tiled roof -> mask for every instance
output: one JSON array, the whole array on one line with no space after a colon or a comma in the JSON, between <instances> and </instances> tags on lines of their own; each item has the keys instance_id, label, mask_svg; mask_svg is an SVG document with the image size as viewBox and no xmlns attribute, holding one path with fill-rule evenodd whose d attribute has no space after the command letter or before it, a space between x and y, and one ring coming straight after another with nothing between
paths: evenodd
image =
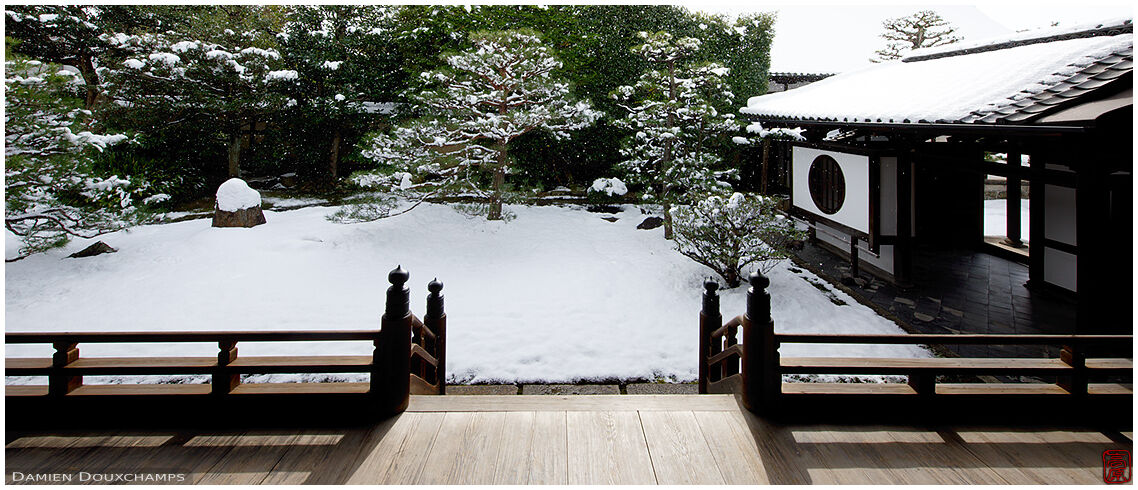
<instances>
[{"instance_id":1,"label":"tiled roof","mask_svg":"<svg viewBox=\"0 0 1138 490\"><path fill-rule=\"evenodd\" d=\"M1133 27L1130 19L1110 23L1021 34L981 43L951 45L917 51L904 59L870 66L856 71L840 74L807 86L779 93L750 98L742 113L773 120L890 123L1004 123L1025 124L1067 105L1131 73L1133 68Z\"/></svg>"}]
</instances>

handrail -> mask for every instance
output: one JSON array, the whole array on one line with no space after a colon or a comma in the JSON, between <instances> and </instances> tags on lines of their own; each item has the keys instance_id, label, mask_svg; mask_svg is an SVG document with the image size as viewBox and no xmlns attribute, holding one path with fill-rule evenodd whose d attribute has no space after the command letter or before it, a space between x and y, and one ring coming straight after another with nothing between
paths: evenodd
<instances>
[{"instance_id":1,"label":"handrail","mask_svg":"<svg viewBox=\"0 0 1138 490\"><path fill-rule=\"evenodd\" d=\"M295 331L194 331L180 332L158 331L116 332L5 332L5 342L11 344L51 343L68 341L75 343L139 343L162 342L210 342L233 341L250 342L273 341L334 341L375 340L379 335L380 330L297 330Z\"/></svg>"},{"instance_id":2,"label":"handrail","mask_svg":"<svg viewBox=\"0 0 1138 490\"><path fill-rule=\"evenodd\" d=\"M168 331L102 332L5 332L5 342L9 344L51 344L55 351L48 366L13 369L46 374L48 378L48 396L58 400L83 386L83 376L101 372L116 372L120 374L210 374L212 379L210 392L218 396L230 396L241 385L240 374L250 372L315 372L323 368L334 372L361 372L370 374L368 394L381 412L394 413L403 411L408 404L412 377L416 377L416 394L443 394L445 389L445 315L441 296L442 283L435 280L430 283L426 321L421 321L410 312L410 291L405 285L410 275L400 267L390 272L385 306L380 330L213 331L172 332ZM79 362L79 343L147 343L151 342L185 343L214 342L217 346L216 362L202 363L202 358L155 358L139 357L105 358L100 366L89 366ZM284 341L371 341L375 349L371 356L284 356L259 358L247 357L238 365L238 344L242 342L279 342Z\"/></svg>"},{"instance_id":3,"label":"handrail","mask_svg":"<svg viewBox=\"0 0 1138 490\"><path fill-rule=\"evenodd\" d=\"M957 345L975 344L998 345L1073 345L1104 344L1133 341L1133 336L1117 335L1039 335L1017 334L1010 335L996 334L822 334L784 334L774 333L775 340L782 343L812 343L827 344L831 343L854 344L934 344Z\"/></svg>"},{"instance_id":4,"label":"handrail","mask_svg":"<svg viewBox=\"0 0 1138 490\"><path fill-rule=\"evenodd\" d=\"M1077 398L1089 396L1088 383L1094 377L1115 376L1132 377L1133 371L1126 362L1104 363L1096 359L1088 363L1089 346L1117 344L1133 346L1133 335L1016 335L992 334L775 334L767 278L756 272L749 277L750 287L747 292L746 313L722 325L717 283L712 279L705 282L700 320L699 393L708 393L726 386L733 390L741 389L744 405L751 411L776 411L784 401L782 374L890 374L907 376L912 392L924 399L941 396L936 387L938 374L956 374L1055 375L1061 392ZM811 358L798 358L784 366L778 349L783 343L810 344L1039 345L1060 346L1059 358L1040 363L1023 362L1019 359L977 359L961 358L956 362L923 362L929 359L905 359L856 357L852 358L818 358L835 360L825 362ZM742 328L744 342L741 346L735 342L736 328ZM1127 357L1128 352L1112 357Z\"/></svg>"}]
</instances>

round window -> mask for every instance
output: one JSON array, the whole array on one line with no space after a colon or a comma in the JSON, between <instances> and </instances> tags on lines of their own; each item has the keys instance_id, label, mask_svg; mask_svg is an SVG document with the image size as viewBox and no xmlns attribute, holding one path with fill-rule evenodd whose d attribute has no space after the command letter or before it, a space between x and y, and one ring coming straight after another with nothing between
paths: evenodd
<instances>
[{"instance_id":1,"label":"round window","mask_svg":"<svg viewBox=\"0 0 1138 490\"><path fill-rule=\"evenodd\" d=\"M844 203L845 195L845 180L840 165L831 157L827 155L820 155L813 161L809 170L808 179L809 192L814 203L824 214L833 214L839 211Z\"/></svg>"}]
</instances>

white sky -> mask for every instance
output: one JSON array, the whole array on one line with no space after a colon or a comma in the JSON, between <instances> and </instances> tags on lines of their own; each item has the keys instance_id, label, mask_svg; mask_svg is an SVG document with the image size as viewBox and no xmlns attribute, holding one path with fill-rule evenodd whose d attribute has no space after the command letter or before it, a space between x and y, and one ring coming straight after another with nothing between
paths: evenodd
<instances>
[{"instance_id":1,"label":"white sky","mask_svg":"<svg viewBox=\"0 0 1138 490\"><path fill-rule=\"evenodd\" d=\"M756 12L777 12L771 71L788 72L840 72L864 66L875 50L884 46L884 40L880 38L881 24L884 19L905 16L923 9L935 10L957 28L957 34L969 41L1013 33L1018 30L1045 27L1056 21L1065 26L1121 17L1133 17L1133 8L1129 2L1096 1L1076 7L1069 3L1044 0L1028 3L1016 1L991 1L980 4L945 1L927 4L894 2L854 5L829 5L817 2L800 2L790 5L779 2L750 1L684 0L678 3L690 9L714 13L738 14Z\"/></svg>"}]
</instances>

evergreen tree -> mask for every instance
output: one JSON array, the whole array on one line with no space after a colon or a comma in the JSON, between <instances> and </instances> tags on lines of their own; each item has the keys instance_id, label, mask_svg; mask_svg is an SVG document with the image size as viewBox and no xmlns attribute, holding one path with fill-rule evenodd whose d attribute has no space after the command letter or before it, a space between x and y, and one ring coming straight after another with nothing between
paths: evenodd
<instances>
[{"instance_id":1,"label":"evergreen tree","mask_svg":"<svg viewBox=\"0 0 1138 490\"><path fill-rule=\"evenodd\" d=\"M550 75L562 65L534 33L523 31L481 32L472 36L473 49L446 57L447 68L422 73L422 78L434 87L414 96L427 116L376 137L365 155L400 172L399 187L406 187L407 174L436 181L436 188L445 192L460 188L476 193L489 201L488 220L502 219L502 205L506 176L511 170L509 147L519 137L533 131L547 131L557 138L569 138L569 132L590 125L599 115L588 103L573 99L569 93L569 84ZM481 190L469 174L476 169L490 173L490 189L488 193ZM357 176L356 182L366 184L377 182L375 174Z\"/></svg>"},{"instance_id":2,"label":"evergreen tree","mask_svg":"<svg viewBox=\"0 0 1138 490\"><path fill-rule=\"evenodd\" d=\"M298 72L296 83L281 87L296 103L280 114L278 128L290 136L284 139L307 144L299 152L313 161L326 163L327 174L335 181L341 175L341 161L375 122L393 112L397 85L400 81L398 61L391 52L394 27L391 22L394 13L392 7L323 5L319 6L297 6L290 9L283 33L278 36L283 65Z\"/></svg>"},{"instance_id":3,"label":"evergreen tree","mask_svg":"<svg viewBox=\"0 0 1138 490\"><path fill-rule=\"evenodd\" d=\"M724 139L740 128L731 113L719 113L715 102L728 103L734 98L722 80L730 70L716 63L694 65L685 62L700 48L700 40L693 38L674 39L670 33L640 34L644 42L633 50L650 62L650 68L640 78L636 85L619 87L613 96L628 114L616 124L634 133L624 144L621 153L626 159L618 166L627 173L630 183L646 186L642 196L645 201L663 206L665 215L665 236L672 239L671 206L726 185L718 180L713 168L721 159L715 152Z\"/></svg>"},{"instance_id":4,"label":"evergreen tree","mask_svg":"<svg viewBox=\"0 0 1138 490\"><path fill-rule=\"evenodd\" d=\"M130 176L100 175L92 169L93 154L128 139L125 134L102 134L90 131L92 112L83 108L87 85L82 76L61 66L9 55L5 66L8 77L5 81L5 228L22 240L20 257L66 243L73 236L89 238L128 226L142 217L138 205L162 201L169 196L157 195L140 199L148 189L144 183L131 181Z\"/></svg>"},{"instance_id":5,"label":"evergreen tree","mask_svg":"<svg viewBox=\"0 0 1138 490\"><path fill-rule=\"evenodd\" d=\"M192 38L180 33L129 35L120 33L104 36L109 45L125 55L121 65L106 67L108 92L116 102L116 110L123 113L123 120L132 127L153 131L161 127L184 125L213 128L221 141L213 142L227 147L227 172L230 177L240 177L242 149L250 144L250 138L264 123L265 119L291 102L281 92L283 86L297 83L298 71L282 69L281 55L274 47L276 42L271 33L257 30L237 31L226 29L218 35L206 40Z\"/></svg>"},{"instance_id":6,"label":"evergreen tree","mask_svg":"<svg viewBox=\"0 0 1138 490\"><path fill-rule=\"evenodd\" d=\"M870 60L876 62L898 59L904 56L907 52L921 48L938 46L957 42L962 39L954 34L956 29L933 10L923 10L908 16L890 19L883 22L885 32L880 36L888 41L886 47L875 52L876 58Z\"/></svg>"}]
</instances>

